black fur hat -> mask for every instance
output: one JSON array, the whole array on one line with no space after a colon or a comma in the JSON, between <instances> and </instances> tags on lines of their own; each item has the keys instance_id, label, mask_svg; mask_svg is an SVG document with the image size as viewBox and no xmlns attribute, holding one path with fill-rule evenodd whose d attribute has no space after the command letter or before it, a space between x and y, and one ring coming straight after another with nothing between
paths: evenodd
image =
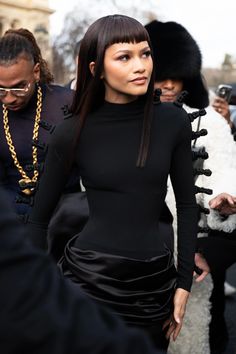
<instances>
[{"instance_id":1,"label":"black fur hat","mask_svg":"<svg viewBox=\"0 0 236 354\"><path fill-rule=\"evenodd\" d=\"M189 93L185 101L188 106L195 108L203 108L209 105L208 91L201 73L202 59L200 50L198 45L188 31L181 25L175 22L163 22L155 20L145 26L149 34L153 49L155 68L155 81L162 81L168 79L177 79L183 81L184 89Z\"/></svg>"}]
</instances>

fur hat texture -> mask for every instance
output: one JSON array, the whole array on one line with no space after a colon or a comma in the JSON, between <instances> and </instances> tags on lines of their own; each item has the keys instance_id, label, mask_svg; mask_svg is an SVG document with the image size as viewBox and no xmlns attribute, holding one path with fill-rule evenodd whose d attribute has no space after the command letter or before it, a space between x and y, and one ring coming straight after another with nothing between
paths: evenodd
<instances>
[{"instance_id":1,"label":"fur hat texture","mask_svg":"<svg viewBox=\"0 0 236 354\"><path fill-rule=\"evenodd\" d=\"M163 22L155 20L146 25L145 27L149 34L153 49L154 62L155 66L155 81L162 81L168 79L174 79L183 81L184 89L188 91L188 95L186 99L186 104L191 107L196 108L203 108L209 105L208 92L205 81L201 74L202 58L199 46L187 30L181 25L175 22Z\"/></svg>"}]
</instances>

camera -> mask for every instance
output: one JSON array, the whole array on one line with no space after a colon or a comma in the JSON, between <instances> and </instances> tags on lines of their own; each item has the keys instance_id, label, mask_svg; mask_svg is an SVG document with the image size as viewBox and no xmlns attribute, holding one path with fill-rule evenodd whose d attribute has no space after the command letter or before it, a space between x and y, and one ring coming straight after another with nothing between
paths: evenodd
<instances>
[{"instance_id":1,"label":"camera","mask_svg":"<svg viewBox=\"0 0 236 354\"><path fill-rule=\"evenodd\" d=\"M232 87L231 85L221 84L223 85L219 85L216 91L216 95L222 98L224 98L229 104L230 98L231 100L232 91Z\"/></svg>"}]
</instances>

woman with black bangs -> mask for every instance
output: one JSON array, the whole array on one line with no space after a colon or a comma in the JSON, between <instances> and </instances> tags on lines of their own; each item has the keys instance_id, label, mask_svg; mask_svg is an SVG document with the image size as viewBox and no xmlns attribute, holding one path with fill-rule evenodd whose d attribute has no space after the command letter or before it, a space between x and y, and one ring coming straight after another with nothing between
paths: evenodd
<instances>
[{"instance_id":1,"label":"woman with black bangs","mask_svg":"<svg viewBox=\"0 0 236 354\"><path fill-rule=\"evenodd\" d=\"M150 335L159 351L165 354L170 336L175 339L180 331L192 281L197 225L197 210L195 201L191 151L191 125L187 115L179 103L161 103L157 94L153 103L153 65L150 41L147 31L139 22L132 18L121 15L111 15L99 19L90 26L81 42L76 91L71 114L55 131L49 149L45 169L34 200L34 206L29 219L29 233L39 237L44 244L42 229L47 229L47 225L59 197L72 163L78 165L83 184L86 189L90 212L89 220L82 232L74 237L67 245L59 266L64 275L80 286L92 299L110 308L132 326L144 328ZM176 272L172 253L165 244L160 236L158 219L165 198L168 174L170 176L174 187L177 204L179 229L178 238L178 267Z\"/></svg>"}]
</instances>

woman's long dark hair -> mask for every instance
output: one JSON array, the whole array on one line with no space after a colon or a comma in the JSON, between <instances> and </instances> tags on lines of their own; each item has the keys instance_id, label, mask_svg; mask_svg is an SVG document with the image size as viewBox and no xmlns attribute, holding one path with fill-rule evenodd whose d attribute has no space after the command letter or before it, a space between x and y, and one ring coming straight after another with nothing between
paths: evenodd
<instances>
[{"instance_id":1,"label":"woman's long dark hair","mask_svg":"<svg viewBox=\"0 0 236 354\"><path fill-rule=\"evenodd\" d=\"M0 39L0 65L10 65L15 61L21 56L27 59L27 60L31 60L34 64L39 63L40 67L40 82L48 84L53 81L53 76L50 71L48 67L47 63L43 58L39 47L34 36L29 30L22 28L18 29L8 29Z\"/></svg>"},{"instance_id":2,"label":"woman's long dark hair","mask_svg":"<svg viewBox=\"0 0 236 354\"><path fill-rule=\"evenodd\" d=\"M111 15L100 18L90 26L81 42L78 66L77 75L77 84L72 107L72 112L79 115L79 132L88 114L96 109L103 104L105 96L105 89L103 81L101 77L104 67L104 58L106 49L113 44L122 42L129 43L138 43L142 41L147 41L151 49L149 36L145 28L136 19L123 15ZM146 95L146 100L142 133L137 165L140 167L144 166L147 156L150 135L151 117L151 105L153 98L154 76L152 72L150 83ZM93 75L90 73L89 64L95 61L95 69Z\"/></svg>"}]
</instances>

